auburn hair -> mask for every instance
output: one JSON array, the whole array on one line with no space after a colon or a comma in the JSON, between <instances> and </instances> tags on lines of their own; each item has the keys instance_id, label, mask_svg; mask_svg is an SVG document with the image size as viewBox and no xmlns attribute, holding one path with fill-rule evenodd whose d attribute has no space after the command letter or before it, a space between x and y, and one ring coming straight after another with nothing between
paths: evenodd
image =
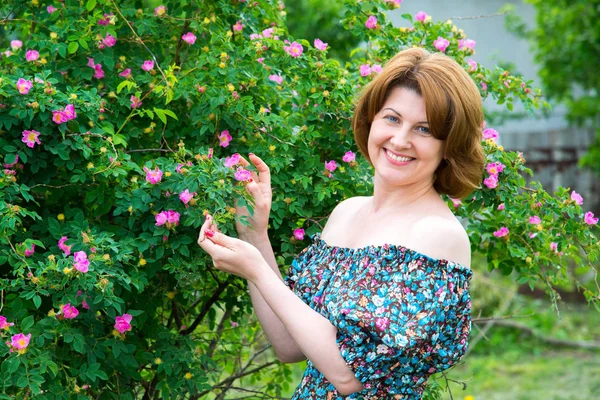
<instances>
[{"instance_id":1,"label":"auburn hair","mask_svg":"<svg viewBox=\"0 0 600 400\"><path fill-rule=\"evenodd\" d=\"M356 104L352 125L357 145L362 154L371 162L368 152L368 139L372 122L376 114L381 110L391 91L395 88L402 87L413 90L423 97L430 131L435 138L444 141L444 156L434 175L434 187L438 193L447 195L454 198L464 198L481 185L485 160L482 144L482 126L484 120L481 97L477 86L467 73L455 60L441 53L432 53L420 48L411 48L400 52L387 62L384 68L363 90Z\"/></svg>"}]
</instances>

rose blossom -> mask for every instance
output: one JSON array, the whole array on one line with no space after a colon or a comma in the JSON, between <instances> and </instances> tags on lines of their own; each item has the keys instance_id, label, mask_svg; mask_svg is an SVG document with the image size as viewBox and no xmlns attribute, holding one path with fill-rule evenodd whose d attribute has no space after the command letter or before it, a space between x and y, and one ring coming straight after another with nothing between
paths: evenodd
<instances>
[{"instance_id":1,"label":"rose blossom","mask_svg":"<svg viewBox=\"0 0 600 400\"><path fill-rule=\"evenodd\" d=\"M23 137L22 138L22 142L27 144L28 147L33 148L34 148L35 144L41 144L40 140L39 139L40 132L33 130L24 130L22 133Z\"/></svg>"},{"instance_id":2,"label":"rose blossom","mask_svg":"<svg viewBox=\"0 0 600 400\"><path fill-rule=\"evenodd\" d=\"M21 40L12 40L11 43L11 48L14 50L16 50L22 47L23 44Z\"/></svg>"},{"instance_id":3,"label":"rose blossom","mask_svg":"<svg viewBox=\"0 0 600 400\"><path fill-rule=\"evenodd\" d=\"M14 326L14 323L8 323L6 317L0 315L0 330L8 330L10 326Z\"/></svg>"},{"instance_id":4,"label":"rose blossom","mask_svg":"<svg viewBox=\"0 0 600 400\"><path fill-rule=\"evenodd\" d=\"M146 172L146 179L149 183L154 184L156 184L160 182L162 178L163 172L157 167L156 166L154 170L152 170L144 166L143 171Z\"/></svg>"},{"instance_id":5,"label":"rose blossom","mask_svg":"<svg viewBox=\"0 0 600 400\"><path fill-rule=\"evenodd\" d=\"M450 42L446 39L440 36L438 36L438 37L433 43L436 48L437 49L442 52L446 52L445 51L449 45Z\"/></svg>"},{"instance_id":6,"label":"rose blossom","mask_svg":"<svg viewBox=\"0 0 600 400\"><path fill-rule=\"evenodd\" d=\"M193 45L195 42L197 38L192 32L188 32L182 36L182 40L191 45Z\"/></svg>"},{"instance_id":7,"label":"rose blossom","mask_svg":"<svg viewBox=\"0 0 600 400\"><path fill-rule=\"evenodd\" d=\"M599 219L598 218L594 218L594 214L591 212L586 212L584 216L584 222L589 225L593 225L597 224Z\"/></svg>"},{"instance_id":8,"label":"rose blossom","mask_svg":"<svg viewBox=\"0 0 600 400\"><path fill-rule=\"evenodd\" d=\"M232 139L232 136L230 135L228 130L223 130L219 136L218 137L220 146L223 147L228 147Z\"/></svg>"},{"instance_id":9,"label":"rose blossom","mask_svg":"<svg viewBox=\"0 0 600 400\"><path fill-rule=\"evenodd\" d=\"M301 44L294 41L290 46L284 46L284 49L290 56L295 57L299 57L303 52L303 47Z\"/></svg>"},{"instance_id":10,"label":"rose blossom","mask_svg":"<svg viewBox=\"0 0 600 400\"><path fill-rule=\"evenodd\" d=\"M482 133L483 139L490 139L494 141L498 138L498 132L494 129L490 128L486 128Z\"/></svg>"},{"instance_id":11,"label":"rose blossom","mask_svg":"<svg viewBox=\"0 0 600 400\"><path fill-rule=\"evenodd\" d=\"M251 180L252 176L251 177L251 172L245 169L240 167L241 168L238 168L234 175L235 179L238 181L247 181Z\"/></svg>"},{"instance_id":12,"label":"rose blossom","mask_svg":"<svg viewBox=\"0 0 600 400\"><path fill-rule=\"evenodd\" d=\"M241 157L239 153L236 153L231 156L226 158L224 165L227 167L232 167L238 164L240 160Z\"/></svg>"},{"instance_id":13,"label":"rose blossom","mask_svg":"<svg viewBox=\"0 0 600 400\"><path fill-rule=\"evenodd\" d=\"M328 43L325 43L318 38L314 40L314 46L319 50L323 51L327 49L328 45Z\"/></svg>"},{"instance_id":14,"label":"rose blossom","mask_svg":"<svg viewBox=\"0 0 600 400\"><path fill-rule=\"evenodd\" d=\"M508 235L509 233L509 232L508 228L504 227L501 227L501 228L493 233L494 236L497 237L504 237Z\"/></svg>"},{"instance_id":15,"label":"rose blossom","mask_svg":"<svg viewBox=\"0 0 600 400\"><path fill-rule=\"evenodd\" d=\"M20 94L28 94L28 93L33 86L33 82L22 78L19 78L16 84L17 90L18 90Z\"/></svg>"},{"instance_id":16,"label":"rose blossom","mask_svg":"<svg viewBox=\"0 0 600 400\"><path fill-rule=\"evenodd\" d=\"M184 204L188 204L189 202L196 194L194 191L194 193L190 193L188 189L187 189L179 194L179 198Z\"/></svg>"},{"instance_id":17,"label":"rose blossom","mask_svg":"<svg viewBox=\"0 0 600 400\"><path fill-rule=\"evenodd\" d=\"M583 197L575 191L573 190L570 197L575 203L579 205L583 204Z\"/></svg>"},{"instance_id":18,"label":"rose blossom","mask_svg":"<svg viewBox=\"0 0 600 400\"><path fill-rule=\"evenodd\" d=\"M39 59L39 52L35 50L28 50L26 53L26 61L34 61Z\"/></svg>"},{"instance_id":19,"label":"rose blossom","mask_svg":"<svg viewBox=\"0 0 600 400\"><path fill-rule=\"evenodd\" d=\"M294 237L298 240L302 240L304 239L305 231L304 229L300 228L296 229L293 232Z\"/></svg>"},{"instance_id":20,"label":"rose blossom","mask_svg":"<svg viewBox=\"0 0 600 400\"><path fill-rule=\"evenodd\" d=\"M365 25L368 29L372 29L376 28L377 24L377 19L375 16L371 15L371 17L370 15L365 23Z\"/></svg>"},{"instance_id":21,"label":"rose blossom","mask_svg":"<svg viewBox=\"0 0 600 400\"><path fill-rule=\"evenodd\" d=\"M79 312L75 306L71 306L71 305L72 304L68 303L64 305L63 304L62 311L63 317L67 319L72 319L76 318L79 313Z\"/></svg>"},{"instance_id":22,"label":"rose blossom","mask_svg":"<svg viewBox=\"0 0 600 400\"><path fill-rule=\"evenodd\" d=\"M345 162L349 163L355 161L355 157L356 157L355 153L351 151L349 151L345 153L342 159Z\"/></svg>"},{"instance_id":23,"label":"rose blossom","mask_svg":"<svg viewBox=\"0 0 600 400\"><path fill-rule=\"evenodd\" d=\"M423 11L419 11L415 16L415 19L420 22L425 22L426 19L428 15Z\"/></svg>"},{"instance_id":24,"label":"rose blossom","mask_svg":"<svg viewBox=\"0 0 600 400\"><path fill-rule=\"evenodd\" d=\"M122 334L126 332L127 331L131 331L132 328L130 323L132 320L132 315L128 314L124 314L121 316L116 316L115 318L115 322L114 327L116 330Z\"/></svg>"},{"instance_id":25,"label":"rose blossom","mask_svg":"<svg viewBox=\"0 0 600 400\"><path fill-rule=\"evenodd\" d=\"M336 170L337 166L336 162L333 160L332 160L328 162L325 162L325 167L328 171L333 172Z\"/></svg>"},{"instance_id":26,"label":"rose blossom","mask_svg":"<svg viewBox=\"0 0 600 400\"><path fill-rule=\"evenodd\" d=\"M153 69L154 67L154 61L152 60L145 60L143 63L141 68L145 71L149 71Z\"/></svg>"}]
</instances>

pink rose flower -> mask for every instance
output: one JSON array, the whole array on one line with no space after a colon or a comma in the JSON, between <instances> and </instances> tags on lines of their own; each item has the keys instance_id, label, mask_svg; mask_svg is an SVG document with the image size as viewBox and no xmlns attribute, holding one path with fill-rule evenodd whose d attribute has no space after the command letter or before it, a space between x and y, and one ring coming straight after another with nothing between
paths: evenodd
<instances>
[{"instance_id":1,"label":"pink rose flower","mask_svg":"<svg viewBox=\"0 0 600 400\"><path fill-rule=\"evenodd\" d=\"M368 64L364 64L359 67L360 72L360 75L364 77L370 75L372 71L370 65Z\"/></svg>"},{"instance_id":2,"label":"pink rose flower","mask_svg":"<svg viewBox=\"0 0 600 400\"><path fill-rule=\"evenodd\" d=\"M32 244L30 249L25 248L24 255L27 257L29 257L35 253L35 246L36 245Z\"/></svg>"},{"instance_id":3,"label":"pink rose flower","mask_svg":"<svg viewBox=\"0 0 600 400\"><path fill-rule=\"evenodd\" d=\"M237 181L248 181L252 178L251 173L251 172L243 168L239 167L235 173L234 176Z\"/></svg>"},{"instance_id":4,"label":"pink rose flower","mask_svg":"<svg viewBox=\"0 0 600 400\"><path fill-rule=\"evenodd\" d=\"M131 331L132 328L130 323L132 320L132 315L128 314L124 314L121 316L116 316L115 321L114 328L119 332L122 334L126 332L127 331Z\"/></svg>"},{"instance_id":5,"label":"pink rose flower","mask_svg":"<svg viewBox=\"0 0 600 400\"><path fill-rule=\"evenodd\" d=\"M223 130L219 136L218 137L220 146L223 147L228 147L232 139L232 136L230 135L228 130Z\"/></svg>"},{"instance_id":6,"label":"pink rose flower","mask_svg":"<svg viewBox=\"0 0 600 400\"><path fill-rule=\"evenodd\" d=\"M462 201L460 199L450 198L451 202L452 201L454 208L458 208L462 203Z\"/></svg>"},{"instance_id":7,"label":"pink rose flower","mask_svg":"<svg viewBox=\"0 0 600 400\"><path fill-rule=\"evenodd\" d=\"M190 193L188 189L187 189L179 194L179 198L184 204L188 204L189 202L196 194L194 191L194 193Z\"/></svg>"},{"instance_id":8,"label":"pink rose flower","mask_svg":"<svg viewBox=\"0 0 600 400\"><path fill-rule=\"evenodd\" d=\"M501 164L503 163L495 162L493 163L489 163L486 167L486 171L491 175L496 175L504 171L505 165Z\"/></svg>"},{"instance_id":9,"label":"pink rose flower","mask_svg":"<svg viewBox=\"0 0 600 400\"><path fill-rule=\"evenodd\" d=\"M130 68L126 68L125 70L120 73L119 72L119 76L123 77L127 79L133 78L132 77L132 72Z\"/></svg>"},{"instance_id":10,"label":"pink rose flower","mask_svg":"<svg viewBox=\"0 0 600 400\"><path fill-rule=\"evenodd\" d=\"M165 15L166 13L166 7L163 5L159 5L161 6L156 7L154 11L154 15L160 17Z\"/></svg>"},{"instance_id":11,"label":"pink rose flower","mask_svg":"<svg viewBox=\"0 0 600 400\"><path fill-rule=\"evenodd\" d=\"M583 197L575 191L573 190L570 197L575 203L579 205L583 204Z\"/></svg>"},{"instance_id":12,"label":"pink rose flower","mask_svg":"<svg viewBox=\"0 0 600 400\"><path fill-rule=\"evenodd\" d=\"M470 59L468 61L469 68L470 66L470 71L474 72L475 71L477 70L478 64L474 60Z\"/></svg>"},{"instance_id":13,"label":"pink rose flower","mask_svg":"<svg viewBox=\"0 0 600 400\"><path fill-rule=\"evenodd\" d=\"M145 71L149 71L153 69L154 67L154 61L152 60L145 60L143 63L141 68Z\"/></svg>"},{"instance_id":14,"label":"pink rose flower","mask_svg":"<svg viewBox=\"0 0 600 400\"><path fill-rule=\"evenodd\" d=\"M177 212L173 210L169 210L166 212L167 222L169 224L174 224L175 226L178 225L180 218L180 214Z\"/></svg>"},{"instance_id":15,"label":"pink rose flower","mask_svg":"<svg viewBox=\"0 0 600 400\"><path fill-rule=\"evenodd\" d=\"M484 179L484 185L491 189L492 189L496 188L498 184L498 180L497 175L490 175L488 178Z\"/></svg>"},{"instance_id":16,"label":"pink rose flower","mask_svg":"<svg viewBox=\"0 0 600 400\"><path fill-rule=\"evenodd\" d=\"M349 151L345 153L342 159L345 162L349 163L355 161L355 157L356 157L355 153L351 151Z\"/></svg>"},{"instance_id":17,"label":"pink rose flower","mask_svg":"<svg viewBox=\"0 0 600 400\"><path fill-rule=\"evenodd\" d=\"M192 32L188 32L182 36L182 40L191 45L193 45L195 42L197 38Z\"/></svg>"},{"instance_id":18,"label":"pink rose flower","mask_svg":"<svg viewBox=\"0 0 600 400\"><path fill-rule=\"evenodd\" d=\"M94 66L95 72L93 76L93 77L97 79L101 79L104 78L105 75L103 69L102 71L102 66L101 64L97 64Z\"/></svg>"},{"instance_id":19,"label":"pink rose flower","mask_svg":"<svg viewBox=\"0 0 600 400\"><path fill-rule=\"evenodd\" d=\"M535 215L529 218L529 223L535 225L539 225L541 222L541 220L539 216Z\"/></svg>"},{"instance_id":20,"label":"pink rose flower","mask_svg":"<svg viewBox=\"0 0 600 400\"><path fill-rule=\"evenodd\" d=\"M83 300L82 301L82 308L87 309L89 309L89 305L87 303L85 299Z\"/></svg>"},{"instance_id":21,"label":"pink rose flower","mask_svg":"<svg viewBox=\"0 0 600 400\"><path fill-rule=\"evenodd\" d=\"M284 78L279 75L278 75L273 74L269 76L269 80L276 82L277 84L281 84Z\"/></svg>"},{"instance_id":22,"label":"pink rose flower","mask_svg":"<svg viewBox=\"0 0 600 400\"><path fill-rule=\"evenodd\" d=\"M23 44L21 40L12 40L10 45L13 50L17 50L22 47Z\"/></svg>"},{"instance_id":23,"label":"pink rose flower","mask_svg":"<svg viewBox=\"0 0 600 400\"><path fill-rule=\"evenodd\" d=\"M376 64L372 66L371 71L378 74L382 71L382 66L378 64Z\"/></svg>"},{"instance_id":24,"label":"pink rose flower","mask_svg":"<svg viewBox=\"0 0 600 400\"><path fill-rule=\"evenodd\" d=\"M445 51L449 45L450 42L446 39L440 36L438 36L438 38L433 42L434 46L437 49L442 52L446 52Z\"/></svg>"},{"instance_id":25,"label":"pink rose flower","mask_svg":"<svg viewBox=\"0 0 600 400\"><path fill-rule=\"evenodd\" d=\"M79 251L74 253L74 262L75 260L74 266L78 271L83 273L87 273L89 269L89 261L87 258L87 254L83 251Z\"/></svg>"},{"instance_id":26,"label":"pink rose flower","mask_svg":"<svg viewBox=\"0 0 600 400\"><path fill-rule=\"evenodd\" d=\"M293 232L294 237L298 240L302 240L304 239L305 231L304 229L300 228L296 229Z\"/></svg>"},{"instance_id":27,"label":"pink rose flower","mask_svg":"<svg viewBox=\"0 0 600 400\"><path fill-rule=\"evenodd\" d=\"M296 58L297 57L301 56L303 52L303 47L301 44L294 41L293 43L292 43L288 46L284 46L284 50L291 56Z\"/></svg>"},{"instance_id":28,"label":"pink rose flower","mask_svg":"<svg viewBox=\"0 0 600 400\"><path fill-rule=\"evenodd\" d=\"M163 211L155 215L155 225L157 226L161 226L167 223L167 213Z\"/></svg>"},{"instance_id":29,"label":"pink rose flower","mask_svg":"<svg viewBox=\"0 0 600 400\"><path fill-rule=\"evenodd\" d=\"M70 254L70 252L71 246L65 245L65 242L69 239L65 236L63 236L58 242L58 247L63 251L65 256L71 255Z\"/></svg>"},{"instance_id":30,"label":"pink rose flower","mask_svg":"<svg viewBox=\"0 0 600 400\"><path fill-rule=\"evenodd\" d=\"M162 178L163 172L157 167L156 166L154 170L152 170L144 166L143 171L146 172L146 180L151 184L156 184L160 182Z\"/></svg>"},{"instance_id":31,"label":"pink rose flower","mask_svg":"<svg viewBox=\"0 0 600 400\"><path fill-rule=\"evenodd\" d=\"M231 156L226 158L224 165L227 167L232 167L238 164L240 160L241 157L239 153L236 153Z\"/></svg>"},{"instance_id":32,"label":"pink rose flower","mask_svg":"<svg viewBox=\"0 0 600 400\"><path fill-rule=\"evenodd\" d=\"M23 333L19 333L19 334L14 335L11 337L11 341L10 346L12 349L19 350L23 350L27 348L30 342L31 336L31 334L25 335Z\"/></svg>"},{"instance_id":33,"label":"pink rose flower","mask_svg":"<svg viewBox=\"0 0 600 400\"><path fill-rule=\"evenodd\" d=\"M498 137L498 132L495 130L491 128L488 128L484 130L482 134L483 135L483 139L490 139L496 141Z\"/></svg>"},{"instance_id":34,"label":"pink rose flower","mask_svg":"<svg viewBox=\"0 0 600 400\"><path fill-rule=\"evenodd\" d=\"M14 323L8 323L6 317L0 315L0 330L8 330L10 326L14 326Z\"/></svg>"},{"instance_id":35,"label":"pink rose flower","mask_svg":"<svg viewBox=\"0 0 600 400\"><path fill-rule=\"evenodd\" d=\"M33 130L24 130L22 133L23 137L22 138L22 142L27 144L26 145L31 148L34 148L35 144L41 144L41 143L39 139L40 132Z\"/></svg>"},{"instance_id":36,"label":"pink rose flower","mask_svg":"<svg viewBox=\"0 0 600 400\"><path fill-rule=\"evenodd\" d=\"M476 41L475 41L471 39L459 39L458 42L458 50L474 50L475 44L476 46Z\"/></svg>"},{"instance_id":37,"label":"pink rose flower","mask_svg":"<svg viewBox=\"0 0 600 400\"><path fill-rule=\"evenodd\" d=\"M113 47L116 43L117 39L113 36L109 34L108 33L104 39L102 39L102 43L107 47Z\"/></svg>"},{"instance_id":38,"label":"pink rose flower","mask_svg":"<svg viewBox=\"0 0 600 400\"><path fill-rule=\"evenodd\" d=\"M420 22L425 22L425 21L428 16L424 11L420 11L415 15L415 19Z\"/></svg>"},{"instance_id":39,"label":"pink rose flower","mask_svg":"<svg viewBox=\"0 0 600 400\"><path fill-rule=\"evenodd\" d=\"M325 162L325 169L326 169L331 172L333 172L336 170L337 166L336 162L333 160L332 160L328 162Z\"/></svg>"},{"instance_id":40,"label":"pink rose flower","mask_svg":"<svg viewBox=\"0 0 600 400\"><path fill-rule=\"evenodd\" d=\"M371 29L373 29L377 27L377 19L375 16L371 15L372 16L369 16L365 23L366 28Z\"/></svg>"},{"instance_id":41,"label":"pink rose flower","mask_svg":"<svg viewBox=\"0 0 600 400\"><path fill-rule=\"evenodd\" d=\"M213 148L209 148L207 152L207 157L208 159L212 159L214 151L213 152Z\"/></svg>"},{"instance_id":42,"label":"pink rose flower","mask_svg":"<svg viewBox=\"0 0 600 400\"><path fill-rule=\"evenodd\" d=\"M555 242L551 242L550 245L550 249L556 252L558 251L558 244Z\"/></svg>"},{"instance_id":43,"label":"pink rose flower","mask_svg":"<svg viewBox=\"0 0 600 400\"><path fill-rule=\"evenodd\" d=\"M272 37L274 32L274 28L269 28L262 31L262 36L266 38L268 38Z\"/></svg>"},{"instance_id":44,"label":"pink rose flower","mask_svg":"<svg viewBox=\"0 0 600 400\"><path fill-rule=\"evenodd\" d=\"M67 319L72 319L76 318L79 313L78 309L74 306L73 305L72 307L70 303L66 303L68 304L63 305L62 310L63 317Z\"/></svg>"},{"instance_id":45,"label":"pink rose flower","mask_svg":"<svg viewBox=\"0 0 600 400\"><path fill-rule=\"evenodd\" d=\"M505 208L505 207L504 203L501 203L497 208L497 210L504 210Z\"/></svg>"},{"instance_id":46,"label":"pink rose flower","mask_svg":"<svg viewBox=\"0 0 600 400\"><path fill-rule=\"evenodd\" d=\"M53 14L56 10L57 12L57 7L56 9L53 5L49 5L48 7L47 5L47 11L49 14Z\"/></svg>"},{"instance_id":47,"label":"pink rose flower","mask_svg":"<svg viewBox=\"0 0 600 400\"><path fill-rule=\"evenodd\" d=\"M133 95L130 98L130 105L131 109L135 109L140 107L143 103L140 99Z\"/></svg>"},{"instance_id":48,"label":"pink rose flower","mask_svg":"<svg viewBox=\"0 0 600 400\"><path fill-rule=\"evenodd\" d=\"M65 112L62 110L53 110L52 113L52 121L57 124L61 124L66 122L70 120L69 119Z\"/></svg>"},{"instance_id":49,"label":"pink rose flower","mask_svg":"<svg viewBox=\"0 0 600 400\"><path fill-rule=\"evenodd\" d=\"M39 52L35 50L28 50L26 53L26 61L34 61L39 59Z\"/></svg>"},{"instance_id":50,"label":"pink rose flower","mask_svg":"<svg viewBox=\"0 0 600 400\"><path fill-rule=\"evenodd\" d=\"M598 218L594 218L594 214L591 212L586 212L584 216L584 220L586 224L590 225L594 225L598 223Z\"/></svg>"},{"instance_id":51,"label":"pink rose flower","mask_svg":"<svg viewBox=\"0 0 600 400\"><path fill-rule=\"evenodd\" d=\"M244 26L241 21L237 21L236 24L233 25L232 30L236 32L240 32L242 31Z\"/></svg>"},{"instance_id":52,"label":"pink rose flower","mask_svg":"<svg viewBox=\"0 0 600 400\"><path fill-rule=\"evenodd\" d=\"M33 86L33 82L22 78L19 78L16 84L17 90L18 90L20 94L28 94L28 93Z\"/></svg>"},{"instance_id":53,"label":"pink rose flower","mask_svg":"<svg viewBox=\"0 0 600 400\"><path fill-rule=\"evenodd\" d=\"M72 104L68 104L65 106L64 113L65 117L69 120L72 120L76 118L77 116L74 105Z\"/></svg>"},{"instance_id":54,"label":"pink rose flower","mask_svg":"<svg viewBox=\"0 0 600 400\"><path fill-rule=\"evenodd\" d=\"M501 228L493 233L494 236L497 237L504 237L508 235L509 233L509 232L508 228L504 227L501 227Z\"/></svg>"},{"instance_id":55,"label":"pink rose flower","mask_svg":"<svg viewBox=\"0 0 600 400\"><path fill-rule=\"evenodd\" d=\"M318 38L314 40L314 46L319 50L323 51L327 49L328 45L328 43L325 43Z\"/></svg>"}]
</instances>

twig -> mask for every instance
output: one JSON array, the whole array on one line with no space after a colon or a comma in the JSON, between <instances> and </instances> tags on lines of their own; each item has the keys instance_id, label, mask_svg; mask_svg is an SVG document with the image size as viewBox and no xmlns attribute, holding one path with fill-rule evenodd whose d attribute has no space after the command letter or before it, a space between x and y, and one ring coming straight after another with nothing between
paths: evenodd
<instances>
[{"instance_id":1,"label":"twig","mask_svg":"<svg viewBox=\"0 0 600 400\"><path fill-rule=\"evenodd\" d=\"M507 14L507 11L504 12L486 15L475 16L459 17L451 17L448 19L455 20L466 20L473 19L490 18Z\"/></svg>"},{"instance_id":2,"label":"twig","mask_svg":"<svg viewBox=\"0 0 600 400\"><path fill-rule=\"evenodd\" d=\"M129 27L138 40L151 56L155 62L155 63L165 82L165 83L169 83L166 76L164 72L161 68L158 62L158 61L150 49L149 49L141 38L133 28L128 20L124 17L119 8L116 1L114 0L112 2L116 11L119 15L126 23Z\"/></svg>"},{"instance_id":3,"label":"twig","mask_svg":"<svg viewBox=\"0 0 600 400\"><path fill-rule=\"evenodd\" d=\"M169 152L173 150L166 149L161 148L157 149L135 149L124 152L127 154L135 152Z\"/></svg>"},{"instance_id":4,"label":"twig","mask_svg":"<svg viewBox=\"0 0 600 400\"><path fill-rule=\"evenodd\" d=\"M188 328L181 332L183 335L187 335L193 332L203 319L210 309L217 301L222 293L229 285L233 280L235 276L231 275L223 282L221 282L212 295L203 306L199 314L193 322Z\"/></svg>"},{"instance_id":5,"label":"twig","mask_svg":"<svg viewBox=\"0 0 600 400\"><path fill-rule=\"evenodd\" d=\"M596 341L575 341L560 339L549 337L544 336L536 331L532 328L524 324L513 321L505 320L501 321L497 321L495 325L499 326L517 329L523 331L528 334L546 343L559 346L580 348L598 350L596 349L600 349L600 342Z\"/></svg>"}]
</instances>

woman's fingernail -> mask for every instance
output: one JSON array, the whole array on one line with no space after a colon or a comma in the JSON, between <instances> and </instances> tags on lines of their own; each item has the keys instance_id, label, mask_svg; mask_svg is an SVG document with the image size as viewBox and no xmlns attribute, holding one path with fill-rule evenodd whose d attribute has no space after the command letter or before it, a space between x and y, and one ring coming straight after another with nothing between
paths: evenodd
<instances>
[{"instance_id":1,"label":"woman's fingernail","mask_svg":"<svg viewBox=\"0 0 600 400\"><path fill-rule=\"evenodd\" d=\"M249 155L256 155L253 153L249 153Z\"/></svg>"},{"instance_id":2,"label":"woman's fingernail","mask_svg":"<svg viewBox=\"0 0 600 400\"><path fill-rule=\"evenodd\" d=\"M213 237L215 232L214 231L210 229L206 229L204 233L205 233L205 235L209 237Z\"/></svg>"},{"instance_id":3,"label":"woman's fingernail","mask_svg":"<svg viewBox=\"0 0 600 400\"><path fill-rule=\"evenodd\" d=\"M253 182L253 180L254 179L250 178L249 177L248 182Z\"/></svg>"}]
</instances>

